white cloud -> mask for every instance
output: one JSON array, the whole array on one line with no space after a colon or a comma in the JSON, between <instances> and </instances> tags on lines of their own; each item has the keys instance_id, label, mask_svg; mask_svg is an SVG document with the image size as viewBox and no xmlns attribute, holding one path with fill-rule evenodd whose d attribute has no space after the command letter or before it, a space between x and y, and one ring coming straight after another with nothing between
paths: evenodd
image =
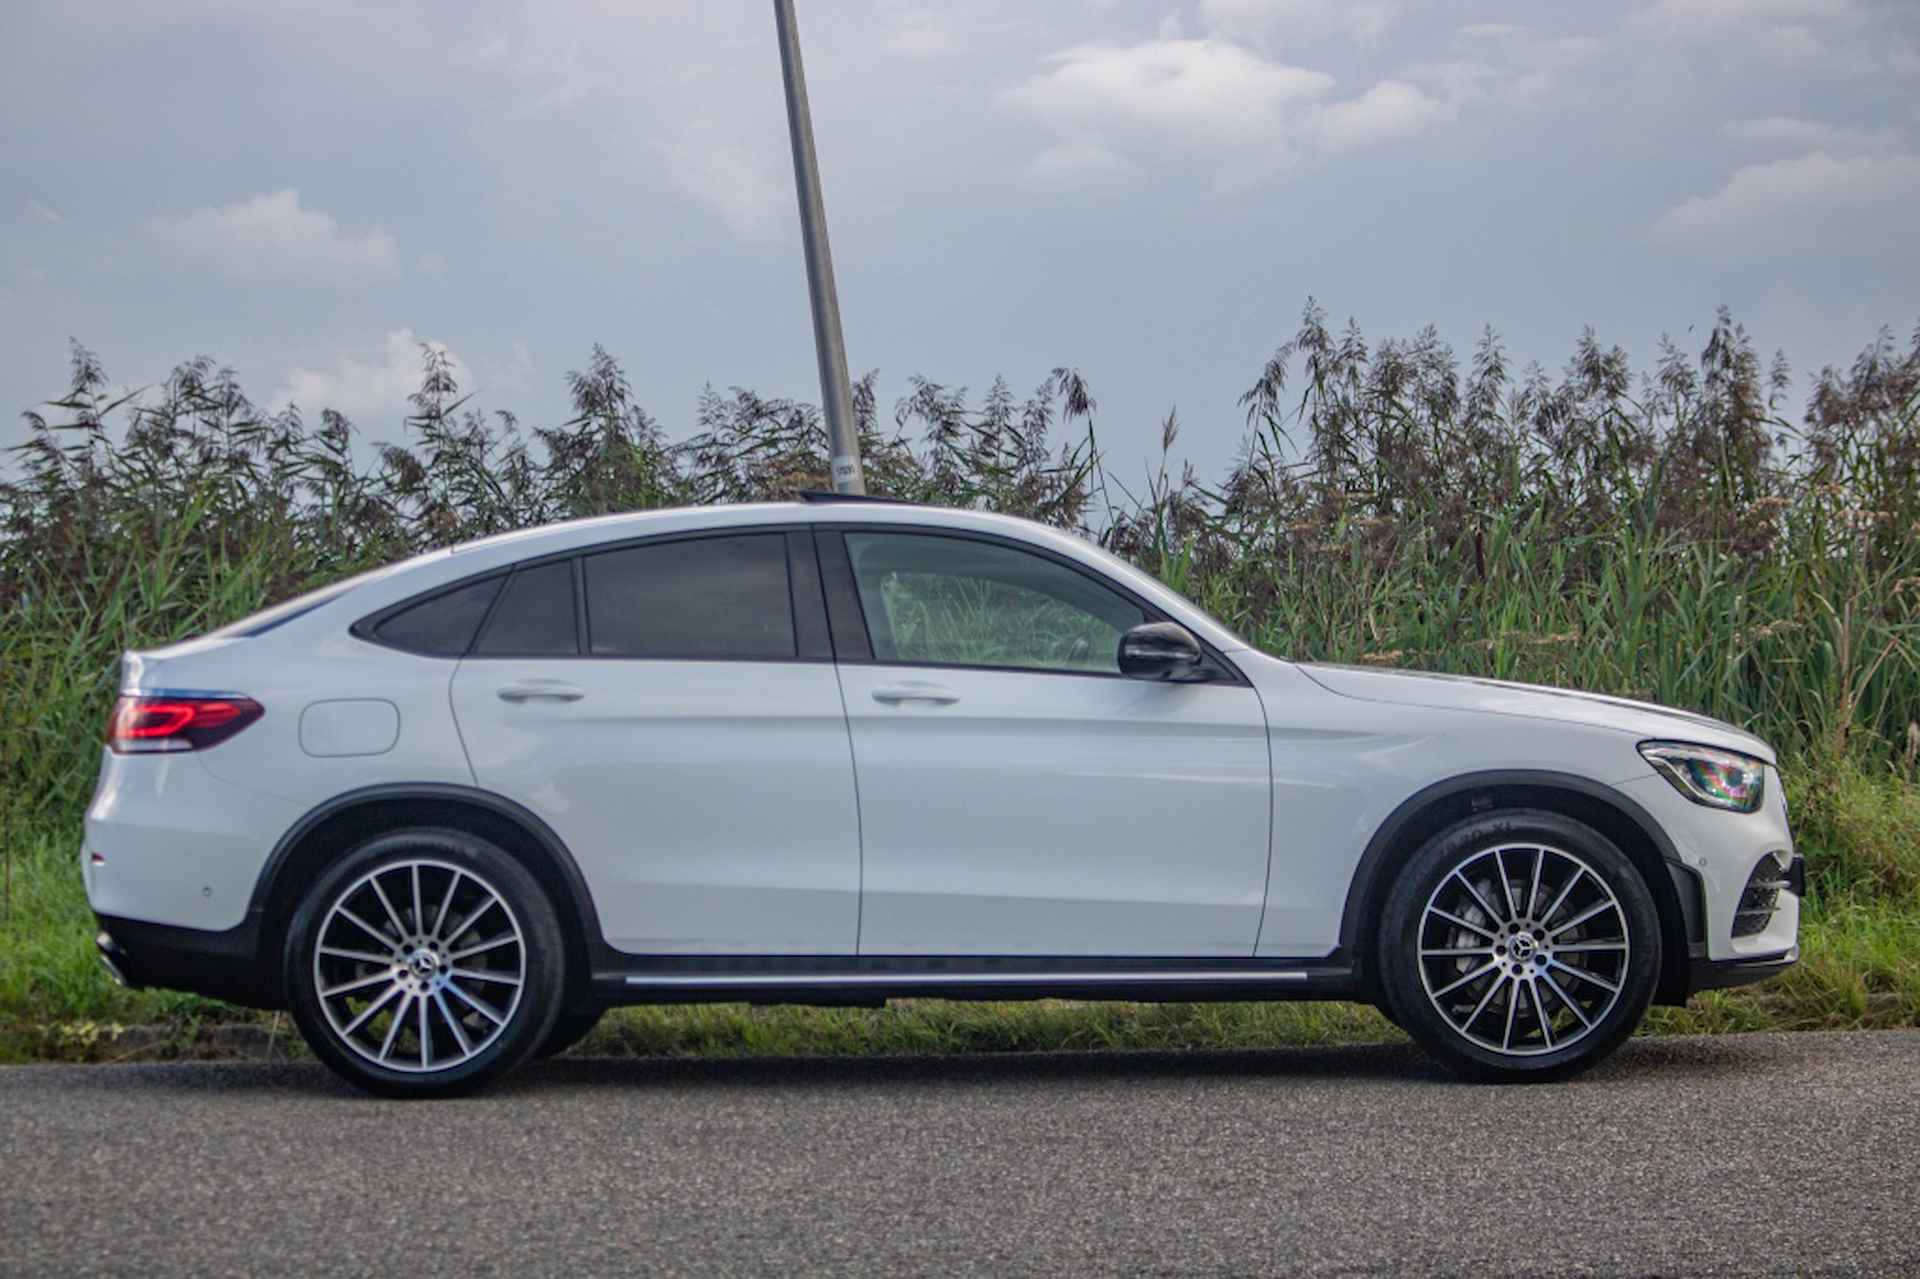
<instances>
[{"instance_id":1,"label":"white cloud","mask_svg":"<svg viewBox=\"0 0 1920 1279\"><path fill-rule=\"evenodd\" d=\"M790 187L776 181L768 172L768 164L757 154L739 146L716 141L698 130L681 141L664 147L675 186L717 213L736 237L750 244L763 245L777 242L783 233L782 206L793 199Z\"/></svg>"},{"instance_id":2,"label":"white cloud","mask_svg":"<svg viewBox=\"0 0 1920 1279\"><path fill-rule=\"evenodd\" d=\"M416 263L416 268L421 274L437 278L445 274L448 266L446 257L438 251L429 251L420 255Z\"/></svg>"},{"instance_id":3,"label":"white cloud","mask_svg":"<svg viewBox=\"0 0 1920 1279\"><path fill-rule=\"evenodd\" d=\"M1890 148L1898 143L1898 133L1889 129L1864 130L1787 116L1771 116L1762 118L1734 120L1723 126L1723 134L1735 143L1795 150L1857 151Z\"/></svg>"},{"instance_id":4,"label":"white cloud","mask_svg":"<svg viewBox=\"0 0 1920 1279\"><path fill-rule=\"evenodd\" d=\"M1358 98L1331 104L1317 111L1312 129L1326 150L1336 152L1372 145L1419 133L1450 115L1452 108L1404 81L1388 80L1376 84Z\"/></svg>"},{"instance_id":5,"label":"white cloud","mask_svg":"<svg viewBox=\"0 0 1920 1279\"><path fill-rule=\"evenodd\" d=\"M1908 242L1911 209L1920 204L1920 159L1910 155L1837 157L1823 150L1802 156L1739 168L1715 194L1690 198L1662 214L1649 228L1648 238L1663 247L1724 257L1753 257L1808 252L1863 254L1900 252Z\"/></svg>"},{"instance_id":6,"label":"white cloud","mask_svg":"<svg viewBox=\"0 0 1920 1279\"><path fill-rule=\"evenodd\" d=\"M1343 32L1364 45L1378 41L1404 7L1402 0L1200 0L1200 17L1207 29L1221 35L1260 43L1273 42L1290 45L1304 38L1332 31Z\"/></svg>"},{"instance_id":7,"label":"white cloud","mask_svg":"<svg viewBox=\"0 0 1920 1279\"><path fill-rule=\"evenodd\" d=\"M289 188L230 205L204 207L181 217L155 222L150 227L154 237L190 263L242 278L286 278L345 284L392 276L400 271L396 240L377 225L359 234L345 233L329 213L301 207L298 190Z\"/></svg>"},{"instance_id":8,"label":"white cloud","mask_svg":"<svg viewBox=\"0 0 1920 1279\"><path fill-rule=\"evenodd\" d=\"M1185 39L1171 33L1136 45L1085 44L1048 57L1050 69L1003 93L1003 100L1049 124L1060 138L1029 161L1029 175L1060 187L1077 178L1109 185L1129 174L1144 155L1170 167L1197 161L1212 168L1220 185L1238 187L1270 177L1304 160L1414 135L1450 114L1452 108L1407 82L1386 79L1354 98L1330 101L1336 82L1325 72L1279 63L1236 43L1218 39Z\"/></svg>"},{"instance_id":9,"label":"white cloud","mask_svg":"<svg viewBox=\"0 0 1920 1279\"><path fill-rule=\"evenodd\" d=\"M1455 33L1446 59L1419 65L1408 72L1410 78L1431 86L1443 100L1461 105L1521 104L1546 98L1571 71L1602 53L1607 43L1594 36L1544 36L1527 27L1505 23L1482 23L1464 26Z\"/></svg>"},{"instance_id":10,"label":"white cloud","mask_svg":"<svg viewBox=\"0 0 1920 1279\"><path fill-rule=\"evenodd\" d=\"M296 403L309 418L316 418L321 410L331 407L363 426L396 425L411 410L406 398L419 388L422 364L422 342L410 327L388 332L381 351L369 361L343 353L329 370L290 369L285 384L269 402L275 410ZM464 391L475 389L470 368L456 355L448 351L456 378ZM448 350L443 344L432 342L425 344L439 351Z\"/></svg>"},{"instance_id":11,"label":"white cloud","mask_svg":"<svg viewBox=\"0 0 1920 1279\"><path fill-rule=\"evenodd\" d=\"M65 221L64 216L55 208L36 200L28 200L28 209L38 220L50 224L58 225Z\"/></svg>"},{"instance_id":12,"label":"white cloud","mask_svg":"<svg viewBox=\"0 0 1920 1279\"><path fill-rule=\"evenodd\" d=\"M1068 143L1044 149L1029 160L1027 174L1041 187L1057 191L1090 190L1116 190L1129 184L1138 174L1137 167L1123 157L1105 147L1090 143Z\"/></svg>"},{"instance_id":13,"label":"white cloud","mask_svg":"<svg viewBox=\"0 0 1920 1279\"><path fill-rule=\"evenodd\" d=\"M1201 144L1244 143L1270 136L1288 109L1330 92L1335 80L1325 73L1271 62L1240 46L1217 40L1161 39L1130 46L1086 43L1047 58L1053 69L1007 92L1007 99L1062 130L1120 124L1145 127Z\"/></svg>"}]
</instances>

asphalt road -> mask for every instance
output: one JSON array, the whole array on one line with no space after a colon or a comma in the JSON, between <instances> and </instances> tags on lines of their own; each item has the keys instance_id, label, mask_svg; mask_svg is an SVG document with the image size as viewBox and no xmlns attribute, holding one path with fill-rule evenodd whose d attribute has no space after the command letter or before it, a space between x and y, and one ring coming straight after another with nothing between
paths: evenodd
<instances>
[{"instance_id":1,"label":"asphalt road","mask_svg":"<svg viewBox=\"0 0 1920 1279\"><path fill-rule=\"evenodd\" d=\"M382 1103L346 1091L314 1065L38 1066L0 1070L0 1273L542 1275L713 1273L1766 1274L1920 1273L1920 1032L1639 1040L1583 1081L1525 1089L1448 1083L1410 1048L1296 1050L1220 1055L1115 1054L730 1063L564 1060L529 1069L479 1099L437 1104Z\"/></svg>"}]
</instances>

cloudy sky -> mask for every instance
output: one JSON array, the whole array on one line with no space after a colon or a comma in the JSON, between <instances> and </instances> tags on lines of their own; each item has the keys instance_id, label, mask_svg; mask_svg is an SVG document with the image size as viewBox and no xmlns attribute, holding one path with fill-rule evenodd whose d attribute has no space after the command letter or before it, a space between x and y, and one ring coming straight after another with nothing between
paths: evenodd
<instances>
[{"instance_id":1,"label":"cloudy sky","mask_svg":"<svg viewBox=\"0 0 1920 1279\"><path fill-rule=\"evenodd\" d=\"M1110 449L1147 454L1170 407L1181 413L1183 452L1210 467L1230 455L1243 429L1235 401L1311 295L1376 338L1433 323L1463 354L1491 323L1517 358L1562 363L1584 324L1644 360L1663 332L1704 331L1721 302L1800 369L1847 359L1885 323L1906 334L1920 317L1920 7L1914 0L1428 0L983 0L935 5L873 0L799 0L848 343L855 371L879 367L888 404L913 372L981 389L999 372L1022 390L1062 363L1086 373ZM549 421L564 409L564 377L599 341L623 359L644 402L669 425L684 424L704 383L817 398L770 7L762 0L393 4L194 0L148 5L12 0L0 7L0 443L20 439L17 412L61 389L70 335L99 350L115 379L142 383L198 352L232 365L259 399L342 409L372 438L394 436L424 339L447 345L486 405Z\"/></svg>"}]
</instances>

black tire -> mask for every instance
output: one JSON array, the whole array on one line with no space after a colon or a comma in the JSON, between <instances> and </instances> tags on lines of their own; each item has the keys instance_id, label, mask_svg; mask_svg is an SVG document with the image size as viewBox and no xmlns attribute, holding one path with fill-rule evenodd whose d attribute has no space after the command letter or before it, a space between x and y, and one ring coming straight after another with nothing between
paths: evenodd
<instances>
[{"instance_id":1,"label":"black tire","mask_svg":"<svg viewBox=\"0 0 1920 1279\"><path fill-rule=\"evenodd\" d=\"M397 1098L447 1097L476 1091L526 1061L548 1038L561 1008L565 982L563 937L553 904L526 868L496 845L460 830L411 827L375 836L344 855L306 892L292 921L282 957L292 1016L317 1057L344 1079L369 1092Z\"/></svg>"},{"instance_id":2,"label":"black tire","mask_svg":"<svg viewBox=\"0 0 1920 1279\"><path fill-rule=\"evenodd\" d=\"M1457 1075L1483 1082L1546 1082L1571 1077L1606 1057L1631 1035L1644 1017L1659 979L1661 936L1657 906L1638 868L1597 830L1553 812L1515 809L1471 817L1439 833L1413 855L1397 875L1382 911L1375 958L1383 999L1397 1024Z\"/></svg>"},{"instance_id":3,"label":"black tire","mask_svg":"<svg viewBox=\"0 0 1920 1279\"><path fill-rule=\"evenodd\" d=\"M596 1007L586 1010L562 1009L547 1036L533 1055L534 1059L545 1059L560 1055L576 1045L598 1025L606 1009Z\"/></svg>"}]
</instances>

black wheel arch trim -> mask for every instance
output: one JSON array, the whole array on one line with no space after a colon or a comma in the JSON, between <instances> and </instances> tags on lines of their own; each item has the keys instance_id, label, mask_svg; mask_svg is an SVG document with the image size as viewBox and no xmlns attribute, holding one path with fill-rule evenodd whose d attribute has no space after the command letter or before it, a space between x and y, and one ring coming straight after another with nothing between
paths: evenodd
<instances>
[{"instance_id":1,"label":"black wheel arch trim","mask_svg":"<svg viewBox=\"0 0 1920 1279\"><path fill-rule=\"evenodd\" d=\"M276 899L279 879L295 849L320 825L348 811L371 804L416 801L462 804L479 808L522 829L557 865L570 902L555 904L572 908L580 922L585 972L570 977L570 993L576 980L583 991L592 973L603 968L608 950L589 887L568 847L544 820L521 804L491 791L450 782L381 783L341 793L309 810L279 838L257 878L248 911L247 924L258 935L258 944L278 944L282 939L265 936L269 908Z\"/></svg>"},{"instance_id":2,"label":"black wheel arch trim","mask_svg":"<svg viewBox=\"0 0 1920 1279\"><path fill-rule=\"evenodd\" d=\"M1420 814L1437 803L1479 790L1514 787L1569 791L1609 807L1639 830L1658 852L1669 871L1680 870L1697 886L1697 875L1684 862L1667 833L1642 805L1618 789L1579 775L1552 770L1506 769L1468 773L1433 783L1401 801L1376 830L1362 854L1349 885L1340 927L1340 954L1354 958L1363 983L1372 981L1361 958L1369 951L1362 935L1371 907L1383 893L1382 872L1392 870L1388 860L1407 835ZM1698 903L1689 905L1677 879L1672 885L1685 924L1691 928ZM1663 885L1648 883L1657 900L1662 896Z\"/></svg>"}]
</instances>

